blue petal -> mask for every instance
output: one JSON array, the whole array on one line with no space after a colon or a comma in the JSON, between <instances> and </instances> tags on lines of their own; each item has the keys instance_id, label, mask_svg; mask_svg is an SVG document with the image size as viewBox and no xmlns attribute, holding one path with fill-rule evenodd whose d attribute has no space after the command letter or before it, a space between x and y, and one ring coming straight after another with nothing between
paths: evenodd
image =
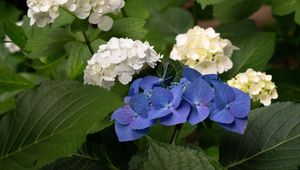
<instances>
[{"instance_id":1,"label":"blue petal","mask_svg":"<svg viewBox=\"0 0 300 170\"><path fill-rule=\"evenodd\" d=\"M206 74L208 75L204 75L203 78L205 80L209 80L207 81L214 80L218 80L218 75L216 74Z\"/></svg>"},{"instance_id":2,"label":"blue petal","mask_svg":"<svg viewBox=\"0 0 300 170\"><path fill-rule=\"evenodd\" d=\"M140 83L142 79L140 78L141 79L137 79L133 82L131 84L128 95L131 96L132 96L137 93L139 93L139 91Z\"/></svg>"},{"instance_id":3,"label":"blue petal","mask_svg":"<svg viewBox=\"0 0 300 170\"><path fill-rule=\"evenodd\" d=\"M153 108L148 112L148 119L152 120L155 119L163 117L168 115L172 113L168 108L165 107L157 110Z\"/></svg>"},{"instance_id":4,"label":"blue petal","mask_svg":"<svg viewBox=\"0 0 300 170\"><path fill-rule=\"evenodd\" d=\"M156 85L160 84L161 81L159 77L151 76L148 76L144 77L140 83L140 87L144 90L149 89L151 89Z\"/></svg>"},{"instance_id":5,"label":"blue petal","mask_svg":"<svg viewBox=\"0 0 300 170\"><path fill-rule=\"evenodd\" d=\"M192 110L188 118L188 122L193 125L195 125L205 120L209 115L209 108L206 106L199 106L195 109L194 107Z\"/></svg>"},{"instance_id":6,"label":"blue petal","mask_svg":"<svg viewBox=\"0 0 300 170\"><path fill-rule=\"evenodd\" d=\"M226 84L222 82L217 81L213 81L213 85L215 94L214 101L215 102L217 107L221 110L222 109L228 104L229 104L235 100L235 94L233 88Z\"/></svg>"},{"instance_id":7,"label":"blue petal","mask_svg":"<svg viewBox=\"0 0 300 170\"><path fill-rule=\"evenodd\" d=\"M236 98L235 99L229 106L230 110L230 112L234 117L238 118L242 118L247 117L250 111L250 108L251 100L249 95L237 89L233 88L235 93Z\"/></svg>"},{"instance_id":8,"label":"blue petal","mask_svg":"<svg viewBox=\"0 0 300 170\"><path fill-rule=\"evenodd\" d=\"M182 99L183 91L183 90L181 86L176 86L174 87L170 90L173 96L173 99L170 104L171 104L171 106L175 109L178 107Z\"/></svg>"},{"instance_id":9,"label":"blue petal","mask_svg":"<svg viewBox=\"0 0 300 170\"><path fill-rule=\"evenodd\" d=\"M195 81L194 80L200 77L203 77L201 76L203 75L196 70L188 67L184 67L186 68L183 68L183 73L182 71L183 78L184 76L187 80L191 81Z\"/></svg>"},{"instance_id":10,"label":"blue petal","mask_svg":"<svg viewBox=\"0 0 300 170\"><path fill-rule=\"evenodd\" d=\"M232 116L229 111L230 110L224 109L222 110L221 110L218 112L210 114L210 119L216 122L228 124L232 123L234 120L233 114Z\"/></svg>"},{"instance_id":11,"label":"blue petal","mask_svg":"<svg viewBox=\"0 0 300 170\"><path fill-rule=\"evenodd\" d=\"M130 106L136 113L141 114L146 112L150 110L149 103L148 99L147 101L147 96L145 94L139 93L140 94L136 94L130 99L129 104Z\"/></svg>"},{"instance_id":12,"label":"blue petal","mask_svg":"<svg viewBox=\"0 0 300 170\"><path fill-rule=\"evenodd\" d=\"M171 101L173 100L173 96L171 92L168 90L161 87L155 87L153 90L152 94L151 99L152 104L155 109L158 109L168 106Z\"/></svg>"},{"instance_id":13,"label":"blue petal","mask_svg":"<svg viewBox=\"0 0 300 170\"><path fill-rule=\"evenodd\" d=\"M125 106L125 107L117 109L118 110L114 111L111 118L114 120L116 120L119 124L126 125L130 124L134 119L135 114L133 110L128 106Z\"/></svg>"},{"instance_id":14,"label":"blue petal","mask_svg":"<svg viewBox=\"0 0 300 170\"><path fill-rule=\"evenodd\" d=\"M138 139L142 137L147 133L148 129L138 130L134 130L129 127L130 126L119 125L121 124L116 123L115 125L115 129L118 139L120 142L131 141Z\"/></svg>"},{"instance_id":15,"label":"blue petal","mask_svg":"<svg viewBox=\"0 0 300 170\"><path fill-rule=\"evenodd\" d=\"M190 105L188 103L184 102L182 102L180 106L175 110L173 110L172 114L171 114L160 119L160 123L163 125L168 126L170 126L178 124L185 123L189 114L190 110Z\"/></svg>"},{"instance_id":16,"label":"blue petal","mask_svg":"<svg viewBox=\"0 0 300 170\"><path fill-rule=\"evenodd\" d=\"M199 103L205 104L209 103L213 98L214 97L213 90L203 79L199 78L187 86L185 91L184 94L185 99L191 103L196 105L201 104Z\"/></svg>"},{"instance_id":17,"label":"blue petal","mask_svg":"<svg viewBox=\"0 0 300 170\"><path fill-rule=\"evenodd\" d=\"M148 118L144 118L140 116L138 117L130 123L129 127L135 130L138 130L148 128L152 126L156 123L156 121L147 119Z\"/></svg>"},{"instance_id":18,"label":"blue petal","mask_svg":"<svg viewBox=\"0 0 300 170\"><path fill-rule=\"evenodd\" d=\"M244 134L245 131L247 126L247 118L241 119L236 118L233 123L229 124L220 124L224 129L234 132L241 134Z\"/></svg>"}]
</instances>

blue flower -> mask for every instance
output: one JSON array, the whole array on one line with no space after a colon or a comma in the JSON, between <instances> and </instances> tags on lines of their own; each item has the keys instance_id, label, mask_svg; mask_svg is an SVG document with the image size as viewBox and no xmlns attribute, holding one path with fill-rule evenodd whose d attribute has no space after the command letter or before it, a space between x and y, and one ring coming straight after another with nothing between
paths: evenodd
<instances>
[{"instance_id":1,"label":"blue flower","mask_svg":"<svg viewBox=\"0 0 300 170\"><path fill-rule=\"evenodd\" d=\"M171 89L167 89L160 87L155 87L153 90L151 100L152 104L152 108L149 112L149 119L157 119L159 118L161 124L165 125L166 126L170 126L182 123L186 123L188 115L190 111L190 107L189 104L182 100L183 90L181 86L176 86Z\"/></svg>"},{"instance_id":2,"label":"blue flower","mask_svg":"<svg viewBox=\"0 0 300 170\"><path fill-rule=\"evenodd\" d=\"M155 124L155 120L149 120L148 118L148 114L147 114L150 109L149 104L149 102L146 95L140 93L132 96L129 101L128 105L125 106L115 111L112 115L112 119L116 121L115 124L115 128L119 141L129 141L141 138L147 132L149 127Z\"/></svg>"},{"instance_id":3,"label":"blue flower","mask_svg":"<svg viewBox=\"0 0 300 170\"><path fill-rule=\"evenodd\" d=\"M230 131L231 131L242 134L244 133L247 123L247 118L248 114L250 111L250 103L251 101L249 95L235 88L233 88L228 85L221 82L216 81L212 83L215 90L215 97L211 106L211 110L210 119L214 121L219 123L222 127Z\"/></svg>"},{"instance_id":4,"label":"blue flower","mask_svg":"<svg viewBox=\"0 0 300 170\"><path fill-rule=\"evenodd\" d=\"M188 67L184 67L186 68L183 68L183 70L182 74L184 78L191 82L195 80L196 79L201 78L207 81L214 80L218 80L218 76L215 74L213 74L203 75L196 70Z\"/></svg>"},{"instance_id":5,"label":"blue flower","mask_svg":"<svg viewBox=\"0 0 300 170\"><path fill-rule=\"evenodd\" d=\"M205 81L201 78L197 78L192 82L186 86L185 91L183 95L184 98L192 107L191 113L189 114L188 121L190 124L194 125L206 119L209 115L209 106L210 102L214 97L214 93L212 87Z\"/></svg>"}]
</instances>

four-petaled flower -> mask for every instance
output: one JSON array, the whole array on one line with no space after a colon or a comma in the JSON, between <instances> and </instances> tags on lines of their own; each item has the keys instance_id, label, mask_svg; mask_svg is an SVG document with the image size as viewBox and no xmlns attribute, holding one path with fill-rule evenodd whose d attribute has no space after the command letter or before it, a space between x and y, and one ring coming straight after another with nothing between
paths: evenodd
<instances>
[{"instance_id":1,"label":"four-petaled flower","mask_svg":"<svg viewBox=\"0 0 300 170\"><path fill-rule=\"evenodd\" d=\"M155 119L160 118L160 123L166 126L170 126L186 122L188 115L190 111L190 107L186 102L182 101L183 90L181 86L176 86L169 90L161 87L155 87L152 92L151 103L152 101L152 108L149 112L149 119Z\"/></svg>"},{"instance_id":2,"label":"four-petaled flower","mask_svg":"<svg viewBox=\"0 0 300 170\"><path fill-rule=\"evenodd\" d=\"M251 100L249 96L245 93L235 88L233 88L228 85L221 82L215 81L213 84L215 91L215 97L213 102L211 105L211 110L210 119L217 122L224 128L230 131L231 131L242 134L244 133L247 123L247 117L250 110L250 104Z\"/></svg>"}]
</instances>

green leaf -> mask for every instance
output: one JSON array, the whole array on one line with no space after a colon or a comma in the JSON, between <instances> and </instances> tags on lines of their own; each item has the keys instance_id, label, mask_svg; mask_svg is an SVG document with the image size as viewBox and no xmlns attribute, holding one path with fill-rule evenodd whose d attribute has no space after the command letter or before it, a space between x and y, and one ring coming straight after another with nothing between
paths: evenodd
<instances>
[{"instance_id":1,"label":"green leaf","mask_svg":"<svg viewBox=\"0 0 300 170\"><path fill-rule=\"evenodd\" d=\"M65 54L64 47L67 43L75 40L74 37L64 30L65 29L59 28L52 29L50 28L46 28L42 29L34 27L29 38L28 42L26 46L26 50L30 51L29 55L27 55L27 57L32 58L38 58L43 57L54 56L55 58L59 58Z\"/></svg>"},{"instance_id":2,"label":"green leaf","mask_svg":"<svg viewBox=\"0 0 300 170\"><path fill-rule=\"evenodd\" d=\"M63 170L63 169L67 170L71 169L90 170L108 169L112 170L123 169L128 169L127 163L132 155L135 154L136 147L133 143L129 142L124 143L120 143L115 135L114 125L102 130L101 132L93 134L89 134L85 143L71 156L62 158L50 164L43 168L45 170L49 170L53 169L54 170L58 169Z\"/></svg>"},{"instance_id":3,"label":"green leaf","mask_svg":"<svg viewBox=\"0 0 300 170\"><path fill-rule=\"evenodd\" d=\"M7 92L0 95L0 115L5 113L13 109L14 107L15 109L15 96L19 93L17 92Z\"/></svg>"},{"instance_id":4,"label":"green leaf","mask_svg":"<svg viewBox=\"0 0 300 170\"><path fill-rule=\"evenodd\" d=\"M134 39L143 39L145 36L147 32L144 28L145 22L143 19L130 17L128 18L124 18L114 21L114 23L110 31L108 32L103 32L103 34L101 36L105 37L107 39L114 36L115 37L126 37Z\"/></svg>"},{"instance_id":5,"label":"green leaf","mask_svg":"<svg viewBox=\"0 0 300 170\"><path fill-rule=\"evenodd\" d=\"M274 14L279 15L286 15L291 13L295 11L296 10L296 6L297 0L283 0L285 1L279 0L271 0L272 9Z\"/></svg>"},{"instance_id":6,"label":"green leaf","mask_svg":"<svg viewBox=\"0 0 300 170\"><path fill-rule=\"evenodd\" d=\"M239 20L247 18L260 8L265 2L267 0L250 0L252 1L246 0L226 0L216 4L213 7L213 16L217 19L223 22L229 22L237 20Z\"/></svg>"},{"instance_id":7,"label":"green leaf","mask_svg":"<svg viewBox=\"0 0 300 170\"><path fill-rule=\"evenodd\" d=\"M202 9L203 9L207 6L209 5L213 5L219 3L220 3L224 0L197 0L197 2L201 4Z\"/></svg>"},{"instance_id":8,"label":"green leaf","mask_svg":"<svg viewBox=\"0 0 300 170\"><path fill-rule=\"evenodd\" d=\"M12 22L17 22L18 19L21 13L16 7L7 1L0 1L0 37L2 37L6 34L5 33L3 26L3 22L6 20L8 20Z\"/></svg>"},{"instance_id":9,"label":"green leaf","mask_svg":"<svg viewBox=\"0 0 300 170\"><path fill-rule=\"evenodd\" d=\"M174 39L171 41L175 41L175 36L181 33L185 32L192 27L194 23L192 15L188 12L187 11L180 8L170 8L165 11L165 12L161 14L157 13L153 13L147 24L147 27L158 30L161 34L169 38Z\"/></svg>"},{"instance_id":10,"label":"green leaf","mask_svg":"<svg viewBox=\"0 0 300 170\"><path fill-rule=\"evenodd\" d=\"M96 123L106 122L110 113L122 104L120 98L105 90L96 86L87 86L77 82L71 81L50 81L41 84L39 88L27 91L18 96L17 101L16 112L5 115L1 120L0 125L0 167L4 169L36 169L51 162L61 157L67 156L75 152L85 140L86 135L90 129ZM105 128L105 126L101 126L98 130Z\"/></svg>"},{"instance_id":11,"label":"green leaf","mask_svg":"<svg viewBox=\"0 0 300 170\"><path fill-rule=\"evenodd\" d=\"M274 52L275 44L275 34L273 33L264 32L260 32L258 33L253 33L243 37L240 39L234 42L234 45L238 47L240 49L233 53L232 59L233 63L233 68L226 73L227 77L230 78L234 77L238 73L246 71L249 68L253 68L253 69L258 71L262 71L265 69L266 65L272 56Z\"/></svg>"},{"instance_id":12,"label":"green leaf","mask_svg":"<svg viewBox=\"0 0 300 170\"><path fill-rule=\"evenodd\" d=\"M51 25L52 28L56 28L68 25L72 23L75 19L76 17L72 15L68 12L64 11L66 10L60 9L59 10L59 15Z\"/></svg>"},{"instance_id":13,"label":"green leaf","mask_svg":"<svg viewBox=\"0 0 300 170\"><path fill-rule=\"evenodd\" d=\"M1 74L0 75L0 94L4 93L5 92L21 91L28 88L32 88L34 85L32 82L21 76L16 73L11 72L6 70L0 70Z\"/></svg>"},{"instance_id":14,"label":"green leaf","mask_svg":"<svg viewBox=\"0 0 300 170\"><path fill-rule=\"evenodd\" d=\"M68 57L69 55L68 61L66 66L67 74L68 78L73 79L74 79L79 76L82 75L84 69L88 59L90 58L92 54L90 53L89 48L84 44L79 42L76 42L69 44L70 52L69 50Z\"/></svg>"},{"instance_id":15,"label":"green leaf","mask_svg":"<svg viewBox=\"0 0 300 170\"><path fill-rule=\"evenodd\" d=\"M72 33L73 32L77 32L81 31L79 32L84 32L88 30L89 24L88 20L75 19L71 26Z\"/></svg>"},{"instance_id":16,"label":"green leaf","mask_svg":"<svg viewBox=\"0 0 300 170\"><path fill-rule=\"evenodd\" d=\"M136 165L139 164L143 164L142 169L149 170L157 169L161 169L168 170L166 169L178 170L182 169L191 170L197 169L201 170L212 169L224 169L219 163L211 158L200 152L196 150L194 150L180 146L173 145L162 143L156 142L148 138L149 146L147 153L141 161L136 161ZM135 169L134 166L129 169ZM131 162L130 164L132 166L134 165ZM141 167L140 165L135 167Z\"/></svg>"},{"instance_id":17,"label":"green leaf","mask_svg":"<svg viewBox=\"0 0 300 170\"><path fill-rule=\"evenodd\" d=\"M25 46L27 41L27 37L22 28L18 26L14 23L11 22L7 20L3 23L3 27L5 32L12 41L18 46L23 49Z\"/></svg>"},{"instance_id":18,"label":"green leaf","mask_svg":"<svg viewBox=\"0 0 300 170\"><path fill-rule=\"evenodd\" d=\"M168 8L178 6L182 4L185 0L163 0L165 1L157 0L150 0L152 1L146 0L127 0L125 5L124 10L127 16L134 17L143 18L141 19L146 19L153 13L165 11Z\"/></svg>"},{"instance_id":19,"label":"green leaf","mask_svg":"<svg viewBox=\"0 0 300 170\"><path fill-rule=\"evenodd\" d=\"M253 110L249 115L249 121L248 126L244 135L233 134L229 132L225 134L220 147L220 160L222 164L231 169L241 169L245 170L249 169L265 169L269 170L278 169L297 169L300 165L300 104L295 104L287 102L288 103L278 103L271 105L271 106Z\"/></svg>"}]
</instances>

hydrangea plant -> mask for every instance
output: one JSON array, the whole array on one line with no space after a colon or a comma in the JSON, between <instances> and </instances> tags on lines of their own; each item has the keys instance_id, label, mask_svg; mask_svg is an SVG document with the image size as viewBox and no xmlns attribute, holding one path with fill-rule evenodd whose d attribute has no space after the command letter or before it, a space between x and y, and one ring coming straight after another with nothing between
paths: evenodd
<instances>
[{"instance_id":1,"label":"hydrangea plant","mask_svg":"<svg viewBox=\"0 0 300 170\"><path fill-rule=\"evenodd\" d=\"M15 1L4 0L0 2L0 116L0 170L31 169L73 169L77 170L112 169L148 170L157 169L171 170L178 169L204 170L209 169L271 169L300 169L300 125L299 84L299 18L298 1L264 0L251 1L241 0L125 0L37 0Z\"/></svg>"}]
</instances>

